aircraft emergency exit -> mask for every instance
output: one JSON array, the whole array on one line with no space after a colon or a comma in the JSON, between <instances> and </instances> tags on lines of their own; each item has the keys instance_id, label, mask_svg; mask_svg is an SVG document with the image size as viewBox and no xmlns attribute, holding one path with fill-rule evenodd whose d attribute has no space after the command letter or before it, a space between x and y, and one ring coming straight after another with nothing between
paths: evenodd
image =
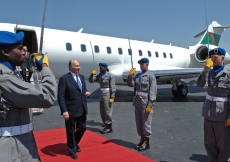
<instances>
[{"instance_id":1,"label":"aircraft emergency exit","mask_svg":"<svg viewBox=\"0 0 230 162\"><path fill-rule=\"evenodd\" d=\"M42 49L43 53L47 54L49 58L50 66L57 79L64 74L68 72L68 61L71 59L77 59L81 65L81 74L83 74L85 78L88 78L91 72L94 68L98 69L98 65L100 62L104 62L108 63L110 71L116 78L116 84L126 84L127 75L132 66L131 65L131 54L133 61L133 66L138 72L139 67L138 60L143 57L147 57L150 61L149 70L153 72L156 77L158 84L172 84L172 94L175 96L186 96L188 92L187 84L195 84L195 80L191 80L188 82L184 79L197 77L201 73L205 61L208 56L208 51L218 46L221 36L221 35L225 28L229 28L230 26L222 26L215 21L214 21L209 25L208 29L195 36L196 37L202 36L201 40L196 45L191 46L187 49L170 45L166 45L150 42L146 42L113 37L82 33L83 29L81 29L77 32L60 30L54 29L44 28L43 45ZM23 45L27 46L29 52L38 52L40 39L41 28L37 27L22 25L17 25L16 32L23 31L25 35ZM0 23L0 30L2 30L14 32L16 24ZM226 53L224 64L230 63L230 57L229 53ZM131 46L130 50L129 41Z\"/></svg>"}]
</instances>

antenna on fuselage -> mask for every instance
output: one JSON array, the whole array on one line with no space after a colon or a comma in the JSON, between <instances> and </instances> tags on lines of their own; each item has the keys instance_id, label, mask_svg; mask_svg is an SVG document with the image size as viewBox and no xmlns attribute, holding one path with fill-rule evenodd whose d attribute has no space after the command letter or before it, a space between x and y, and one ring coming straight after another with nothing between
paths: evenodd
<instances>
[{"instance_id":1,"label":"antenna on fuselage","mask_svg":"<svg viewBox=\"0 0 230 162\"><path fill-rule=\"evenodd\" d=\"M206 5L204 1L205 12L206 20L207 31L208 41L208 55L207 53L208 59L210 57L209 54L209 38L208 25L208 21L206 9Z\"/></svg>"},{"instance_id":2,"label":"antenna on fuselage","mask_svg":"<svg viewBox=\"0 0 230 162\"><path fill-rule=\"evenodd\" d=\"M18 22L17 20L16 27L14 29L15 34L17 32Z\"/></svg>"},{"instance_id":3,"label":"antenna on fuselage","mask_svg":"<svg viewBox=\"0 0 230 162\"><path fill-rule=\"evenodd\" d=\"M95 68L95 63L94 54L91 42L90 40L91 51L92 50L93 61L94 65L94 70Z\"/></svg>"},{"instance_id":4,"label":"antenna on fuselage","mask_svg":"<svg viewBox=\"0 0 230 162\"><path fill-rule=\"evenodd\" d=\"M132 55L132 51L129 37L128 30L127 33L129 45L131 58L131 65L133 69L133 62Z\"/></svg>"}]
</instances>

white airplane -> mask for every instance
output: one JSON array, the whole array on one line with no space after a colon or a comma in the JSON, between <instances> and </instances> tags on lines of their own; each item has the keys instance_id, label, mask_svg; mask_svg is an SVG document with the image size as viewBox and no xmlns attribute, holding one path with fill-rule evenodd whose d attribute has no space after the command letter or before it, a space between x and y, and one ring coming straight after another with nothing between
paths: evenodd
<instances>
[{"instance_id":1,"label":"white airplane","mask_svg":"<svg viewBox=\"0 0 230 162\"><path fill-rule=\"evenodd\" d=\"M143 57L147 57L150 61L149 69L155 74L158 84L172 84L172 94L175 96L186 96L188 92L187 85L196 83L194 79L187 83L186 78L192 78L196 77L201 73L205 61L208 56L208 50L217 47L222 33L225 29L230 27L230 26L221 26L215 20L209 25L208 29L195 36L196 37L203 36L199 42L199 43L194 46L189 46L189 49L168 45L159 44L152 42L147 42L104 36L82 33L83 28L76 32L44 28L43 43L42 51L48 55L51 68L57 79L64 74L68 72L68 61L71 59L78 59L81 65L81 74L83 74L85 78L88 78L92 70L95 68L97 69L100 62L104 62L108 63L110 72L116 77L116 84L126 84L127 75L131 67L131 52L132 54L133 67L139 70L139 64L136 62ZM37 27L4 23L0 23L0 30L15 32L23 31L25 35L23 44L27 46L29 51L33 52L38 52L41 33L41 28ZM225 57L225 64L230 63L230 55L227 53Z\"/></svg>"}]
</instances>

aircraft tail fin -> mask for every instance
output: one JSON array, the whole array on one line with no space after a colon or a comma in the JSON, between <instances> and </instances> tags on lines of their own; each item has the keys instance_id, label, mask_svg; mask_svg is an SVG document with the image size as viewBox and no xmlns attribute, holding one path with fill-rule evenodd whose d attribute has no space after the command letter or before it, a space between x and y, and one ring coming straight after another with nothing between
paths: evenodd
<instances>
[{"instance_id":1,"label":"aircraft tail fin","mask_svg":"<svg viewBox=\"0 0 230 162\"><path fill-rule=\"evenodd\" d=\"M230 28L230 26L222 26L215 21L214 21L209 25L208 30L205 30L193 37L195 37L196 38L202 36L203 36L199 42L198 45L204 45L208 44L211 45L218 46L221 36L222 32L226 29L224 28Z\"/></svg>"}]
</instances>

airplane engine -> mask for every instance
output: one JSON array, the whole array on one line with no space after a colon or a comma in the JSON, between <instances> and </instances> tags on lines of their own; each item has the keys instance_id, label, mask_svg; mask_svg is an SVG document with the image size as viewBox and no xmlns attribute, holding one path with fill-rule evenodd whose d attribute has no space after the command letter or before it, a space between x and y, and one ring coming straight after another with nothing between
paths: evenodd
<instances>
[{"instance_id":1,"label":"airplane engine","mask_svg":"<svg viewBox=\"0 0 230 162\"><path fill-rule=\"evenodd\" d=\"M198 62L202 63L207 59L208 55L208 47L203 45L201 46L200 46L196 49L195 56L195 57Z\"/></svg>"}]
</instances>

